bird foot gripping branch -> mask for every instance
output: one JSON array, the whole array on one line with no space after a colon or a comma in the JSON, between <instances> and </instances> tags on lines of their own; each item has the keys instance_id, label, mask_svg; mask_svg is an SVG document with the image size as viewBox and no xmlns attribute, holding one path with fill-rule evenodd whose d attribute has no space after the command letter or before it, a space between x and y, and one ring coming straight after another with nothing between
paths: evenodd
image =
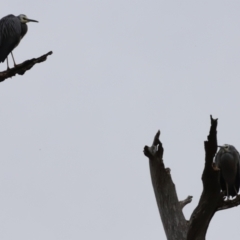
<instances>
[{"instance_id":1,"label":"bird foot gripping branch","mask_svg":"<svg viewBox=\"0 0 240 240\"><path fill-rule=\"evenodd\" d=\"M17 74L22 75L27 71L31 69L35 64L40 63L44 61L46 61L47 57L52 54L52 51L49 52L37 58L34 58L26 61L20 64L19 64L15 67L2 72L0 72L0 82L1 82L11 77L16 75Z\"/></svg>"}]
</instances>

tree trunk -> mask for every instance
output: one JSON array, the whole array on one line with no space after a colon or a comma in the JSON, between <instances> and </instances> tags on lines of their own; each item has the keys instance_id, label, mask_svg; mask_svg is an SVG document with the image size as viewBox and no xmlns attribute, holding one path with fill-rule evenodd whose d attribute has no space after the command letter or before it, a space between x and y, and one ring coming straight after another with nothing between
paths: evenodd
<instances>
[{"instance_id":1,"label":"tree trunk","mask_svg":"<svg viewBox=\"0 0 240 240\"><path fill-rule=\"evenodd\" d=\"M233 201L224 201L222 192L221 192L219 180L219 169L215 167L213 160L217 150L217 119L213 119L211 115L211 123L210 132L208 136L208 140L204 142L205 150L205 165L202 176L203 187L203 191L198 204L191 216L189 221L186 221L182 211L182 208L187 204L191 202L192 198L190 195L186 200L179 202L176 192L175 186L172 180L169 168L165 168L163 161L163 149L162 144L159 139L160 131L157 132L151 147L145 146L144 149L144 154L149 158L150 172L154 191L160 215L167 239L168 240L205 240L205 238L209 224L216 211L231 208L240 204L240 197L238 196Z\"/></svg>"}]
</instances>

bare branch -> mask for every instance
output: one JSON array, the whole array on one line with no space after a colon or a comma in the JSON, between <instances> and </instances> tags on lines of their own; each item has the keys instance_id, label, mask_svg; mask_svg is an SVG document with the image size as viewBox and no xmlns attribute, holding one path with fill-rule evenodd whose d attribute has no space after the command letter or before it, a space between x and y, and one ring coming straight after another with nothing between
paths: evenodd
<instances>
[{"instance_id":1,"label":"bare branch","mask_svg":"<svg viewBox=\"0 0 240 240\"><path fill-rule=\"evenodd\" d=\"M179 203L182 210L187 204L188 204L192 202L192 200L193 196L188 196L185 200L179 201Z\"/></svg>"},{"instance_id":2,"label":"bare branch","mask_svg":"<svg viewBox=\"0 0 240 240\"><path fill-rule=\"evenodd\" d=\"M28 60L22 63L17 65L16 67L5 70L7 71L0 72L0 82L4 81L5 79L10 78L16 75L16 74L23 75L24 75L24 73L32 68L36 63L40 63L44 61L46 61L47 57L52 54L52 51L51 51L46 54L41 56L41 57L30 59L32 60Z\"/></svg>"},{"instance_id":3,"label":"bare branch","mask_svg":"<svg viewBox=\"0 0 240 240\"><path fill-rule=\"evenodd\" d=\"M160 134L160 130L159 129L155 136L151 147L146 146L144 147L144 151L143 151L145 155L146 156L150 158L155 156L160 158L161 160L163 155L164 150L162 146L162 144L159 139Z\"/></svg>"},{"instance_id":4,"label":"bare branch","mask_svg":"<svg viewBox=\"0 0 240 240\"><path fill-rule=\"evenodd\" d=\"M170 168L165 168L163 160L163 153L164 149L160 140L159 141L160 131L158 131L155 136L151 147L145 146L144 149L144 153L149 159L150 170L153 187L160 215L166 235L168 240L205 240L206 235L211 219L217 211L228 209L240 205L240 194L234 200L228 201L224 201L224 194L221 190L219 178L220 176L220 170L213 161L215 155L217 151L217 126L218 120L211 117L211 125L207 141L204 142L205 152L205 164L202 176L203 191L198 204L191 216L189 221L186 221L182 212L183 207L192 201L192 196L188 196L184 201L178 201L175 186L172 180L170 172L171 172Z\"/></svg>"},{"instance_id":5,"label":"bare branch","mask_svg":"<svg viewBox=\"0 0 240 240\"><path fill-rule=\"evenodd\" d=\"M158 130L154 138L153 143L152 145L156 146L162 143L160 141L159 139L160 135L160 130Z\"/></svg>"},{"instance_id":6,"label":"bare branch","mask_svg":"<svg viewBox=\"0 0 240 240\"><path fill-rule=\"evenodd\" d=\"M151 147L145 146L144 149L144 153L149 159L150 170L152 182L153 187L159 211L166 235L168 240L186 240L186 237L188 225L184 217L176 192L175 186L172 180L170 172L170 168L165 168L164 164L162 159L164 150L162 144L159 139L160 131L158 131L155 136Z\"/></svg>"},{"instance_id":7,"label":"bare branch","mask_svg":"<svg viewBox=\"0 0 240 240\"><path fill-rule=\"evenodd\" d=\"M205 240L206 233L210 222L216 211L219 205L222 200L222 195L220 190L219 175L219 171L214 170L213 160L217 150L217 119L213 119L211 115L211 124L210 131L208 137L208 141L204 141L205 151L205 165L204 170L202 176L203 187L203 191L198 205L193 212L190 219L189 224L189 228L187 238L187 240Z\"/></svg>"}]
</instances>

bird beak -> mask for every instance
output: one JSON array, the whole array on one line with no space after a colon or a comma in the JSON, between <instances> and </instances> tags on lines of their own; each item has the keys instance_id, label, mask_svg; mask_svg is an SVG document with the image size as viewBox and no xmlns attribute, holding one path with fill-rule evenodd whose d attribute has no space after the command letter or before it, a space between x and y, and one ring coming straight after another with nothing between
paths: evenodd
<instances>
[{"instance_id":1,"label":"bird beak","mask_svg":"<svg viewBox=\"0 0 240 240\"><path fill-rule=\"evenodd\" d=\"M27 19L27 22L37 22L38 24L38 21L31 19Z\"/></svg>"},{"instance_id":2,"label":"bird beak","mask_svg":"<svg viewBox=\"0 0 240 240\"><path fill-rule=\"evenodd\" d=\"M222 148L224 146L218 146L216 147Z\"/></svg>"}]
</instances>

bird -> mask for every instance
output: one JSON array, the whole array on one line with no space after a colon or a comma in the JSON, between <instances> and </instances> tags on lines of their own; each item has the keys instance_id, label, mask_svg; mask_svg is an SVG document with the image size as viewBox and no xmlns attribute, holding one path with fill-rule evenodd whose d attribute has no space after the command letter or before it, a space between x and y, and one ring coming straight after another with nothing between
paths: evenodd
<instances>
[{"instance_id":1,"label":"bird","mask_svg":"<svg viewBox=\"0 0 240 240\"><path fill-rule=\"evenodd\" d=\"M13 49L18 46L18 45L27 32L28 31L28 27L26 23L31 22L38 22L38 21L31 19L29 19L26 15L22 14L18 15L20 16L15 16L11 14L4 17L0 20L0 62L4 62L6 58L7 60L7 69L9 69L8 58L9 53L11 53L15 68L17 66L12 53Z\"/></svg>"},{"instance_id":2,"label":"bird","mask_svg":"<svg viewBox=\"0 0 240 240\"><path fill-rule=\"evenodd\" d=\"M215 158L215 162L217 167L220 169L220 183L221 189L224 193L224 196L227 196L227 200L229 200L229 196L235 197L238 193L240 184L240 157L239 153L234 146L227 144L222 145L224 146L217 146L220 148Z\"/></svg>"}]
</instances>

